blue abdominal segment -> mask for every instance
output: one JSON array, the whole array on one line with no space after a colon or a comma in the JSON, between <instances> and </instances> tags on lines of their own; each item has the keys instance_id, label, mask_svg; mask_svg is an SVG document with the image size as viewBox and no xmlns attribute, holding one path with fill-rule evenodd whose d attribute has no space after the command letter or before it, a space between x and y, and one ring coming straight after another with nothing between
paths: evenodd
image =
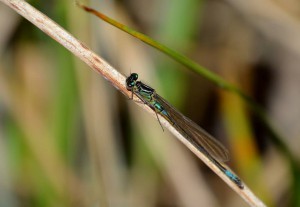
<instances>
[{"instance_id":1,"label":"blue abdominal segment","mask_svg":"<svg viewBox=\"0 0 300 207\"><path fill-rule=\"evenodd\" d=\"M244 186L239 178L230 171L226 169L224 173L234 182L238 185L241 190L242 188L243 190Z\"/></svg>"}]
</instances>

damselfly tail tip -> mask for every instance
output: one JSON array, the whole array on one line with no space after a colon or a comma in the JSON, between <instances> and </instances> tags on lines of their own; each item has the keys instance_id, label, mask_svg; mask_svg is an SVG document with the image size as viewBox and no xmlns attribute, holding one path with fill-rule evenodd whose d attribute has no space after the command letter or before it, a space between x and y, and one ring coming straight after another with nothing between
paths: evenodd
<instances>
[{"instance_id":1,"label":"damselfly tail tip","mask_svg":"<svg viewBox=\"0 0 300 207\"><path fill-rule=\"evenodd\" d=\"M233 174L231 171L227 170L226 169L225 174L240 188L240 189L244 189L244 185L240 178Z\"/></svg>"}]
</instances>

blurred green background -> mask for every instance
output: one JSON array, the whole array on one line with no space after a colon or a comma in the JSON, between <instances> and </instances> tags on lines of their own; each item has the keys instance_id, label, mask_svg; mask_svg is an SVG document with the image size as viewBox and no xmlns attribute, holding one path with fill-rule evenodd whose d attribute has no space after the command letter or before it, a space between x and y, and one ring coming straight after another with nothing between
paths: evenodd
<instances>
[{"instance_id":1,"label":"blurred green background","mask_svg":"<svg viewBox=\"0 0 300 207\"><path fill-rule=\"evenodd\" d=\"M100 76L91 70L64 48L5 5L0 3L0 206L8 207L29 206L89 206L137 207L248 206L241 198L166 130L163 132L158 122L121 94ZM255 0L251 1L235 0L152 0L123 0L115 1L96 0L82 2L179 51L243 89L265 108L275 127L284 140L295 160L299 158L300 134L300 95L299 91L300 81L300 2L296 0ZM261 123L237 96L218 88L197 74L188 70L159 52L76 7L73 0L65 1L49 0L45 1L28 1L33 5L82 41L125 75L135 72L139 74L142 81L156 89L158 93L223 143L230 150L231 160L227 163L268 206L300 206L298 191L300 175L297 170L291 170L290 162L272 142Z\"/></svg>"}]
</instances>

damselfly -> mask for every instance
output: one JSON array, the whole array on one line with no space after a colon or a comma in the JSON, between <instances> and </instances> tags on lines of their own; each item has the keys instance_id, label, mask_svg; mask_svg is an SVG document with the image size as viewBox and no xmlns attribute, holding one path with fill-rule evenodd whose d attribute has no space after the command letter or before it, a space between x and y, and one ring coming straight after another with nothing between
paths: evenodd
<instances>
[{"instance_id":1,"label":"damselfly","mask_svg":"<svg viewBox=\"0 0 300 207\"><path fill-rule=\"evenodd\" d=\"M223 166L220 162L224 162L229 160L229 154L227 149L219 142L215 139L199 126L195 123L186 117L172 106L164 99L156 93L154 89L138 80L138 74L132 73L126 80L126 84L127 90L132 91L132 99L134 94L145 104L147 105L156 113L158 121L160 122L157 114L159 114L165 118L169 123L181 133L181 135L200 151L216 166L231 180L241 189L245 188L242 181L233 173L228 169Z\"/></svg>"}]
</instances>

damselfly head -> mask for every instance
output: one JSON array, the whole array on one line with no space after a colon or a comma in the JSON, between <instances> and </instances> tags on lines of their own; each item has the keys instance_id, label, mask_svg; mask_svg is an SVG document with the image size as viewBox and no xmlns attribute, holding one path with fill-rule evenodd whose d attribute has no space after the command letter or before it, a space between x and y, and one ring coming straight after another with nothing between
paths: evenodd
<instances>
[{"instance_id":1,"label":"damselfly head","mask_svg":"<svg viewBox=\"0 0 300 207\"><path fill-rule=\"evenodd\" d=\"M126 82L126 86L127 90L131 90L136 84L136 82L138 78L138 74L136 73L131 73L129 77L127 77Z\"/></svg>"}]
</instances>

